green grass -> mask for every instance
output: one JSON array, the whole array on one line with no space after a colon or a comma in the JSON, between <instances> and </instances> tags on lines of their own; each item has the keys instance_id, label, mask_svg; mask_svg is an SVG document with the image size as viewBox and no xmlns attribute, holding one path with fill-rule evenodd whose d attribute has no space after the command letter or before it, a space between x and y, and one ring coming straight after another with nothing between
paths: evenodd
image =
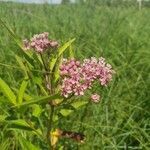
<instances>
[{"instance_id":1,"label":"green grass","mask_svg":"<svg viewBox=\"0 0 150 150\"><path fill-rule=\"evenodd\" d=\"M150 78L149 74L150 70L150 42L149 38L150 32L150 8L144 8L140 11L134 7L115 7L99 6L71 5L50 6L46 5L33 5L6 3L0 3L0 16L15 32L19 36L23 39L31 37L33 34L46 31L50 32L50 36L55 39L58 39L60 43L66 42L67 40L75 37L76 40L73 46L76 54L79 59L93 56L97 57L104 56L112 65L116 72L114 79L108 88L98 90L102 96L101 104L97 105L92 104L75 115L68 117L64 122L60 122L59 126L66 130L83 131L86 135L86 142L82 145L77 145L76 142L72 142L67 140L63 141L67 149L96 150L138 149L148 150L150 147L150 110L149 112L150 102L149 87ZM16 79L21 76L20 70L17 68L17 64L14 57L14 53L19 53L19 49L11 39L8 32L0 25L0 76L10 84L17 86ZM9 140L0 138L1 140L0 146L4 149L8 149ZM4 111L0 104L0 114ZM3 132L0 136L3 137ZM82 119L84 114L84 119Z\"/></svg>"}]
</instances>

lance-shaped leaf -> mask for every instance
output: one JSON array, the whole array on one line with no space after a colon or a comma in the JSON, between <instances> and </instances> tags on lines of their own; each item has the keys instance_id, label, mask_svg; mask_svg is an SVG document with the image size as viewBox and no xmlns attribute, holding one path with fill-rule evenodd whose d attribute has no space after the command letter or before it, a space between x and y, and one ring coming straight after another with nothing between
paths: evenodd
<instances>
[{"instance_id":1,"label":"lance-shaped leaf","mask_svg":"<svg viewBox=\"0 0 150 150\"><path fill-rule=\"evenodd\" d=\"M69 47L69 58L74 58L74 52L71 44Z\"/></svg>"},{"instance_id":2,"label":"lance-shaped leaf","mask_svg":"<svg viewBox=\"0 0 150 150\"><path fill-rule=\"evenodd\" d=\"M28 80L23 80L23 82L21 84L18 94L18 104L22 104L25 92L26 89L28 84Z\"/></svg>"},{"instance_id":3,"label":"lance-shaped leaf","mask_svg":"<svg viewBox=\"0 0 150 150\"><path fill-rule=\"evenodd\" d=\"M50 61L50 68L52 71L54 67L57 61L57 60L63 53L75 40L75 38L71 40L66 43L61 47L58 49L58 54L57 55L52 57Z\"/></svg>"},{"instance_id":4,"label":"lance-shaped leaf","mask_svg":"<svg viewBox=\"0 0 150 150\"><path fill-rule=\"evenodd\" d=\"M10 88L5 82L6 81L3 81L0 77L0 89L5 96L7 97L10 102L11 103L15 105L16 105L16 96L15 95Z\"/></svg>"},{"instance_id":5,"label":"lance-shaped leaf","mask_svg":"<svg viewBox=\"0 0 150 150\"><path fill-rule=\"evenodd\" d=\"M53 95L49 96L51 95L47 96L45 96L38 98L33 99L29 101L23 103L17 106L23 107L21 106L26 106L34 104L40 104L48 102L53 100L63 98L59 95L61 94L55 94Z\"/></svg>"},{"instance_id":6,"label":"lance-shaped leaf","mask_svg":"<svg viewBox=\"0 0 150 150\"><path fill-rule=\"evenodd\" d=\"M28 72L27 74L28 71L26 67L23 62L23 59L20 57L16 55L15 56L15 57L19 65L24 72L25 78L28 78Z\"/></svg>"},{"instance_id":7,"label":"lance-shaped leaf","mask_svg":"<svg viewBox=\"0 0 150 150\"><path fill-rule=\"evenodd\" d=\"M42 78L38 77L35 76L33 79L34 83L40 88L42 94L43 94L47 96L48 94L48 93L43 85L43 83Z\"/></svg>"},{"instance_id":8,"label":"lance-shaped leaf","mask_svg":"<svg viewBox=\"0 0 150 150\"><path fill-rule=\"evenodd\" d=\"M33 96L30 95L26 93L24 93L23 98L25 101L29 101L33 99ZM14 92L18 94L19 93L19 89L13 88Z\"/></svg>"},{"instance_id":9,"label":"lance-shaped leaf","mask_svg":"<svg viewBox=\"0 0 150 150\"><path fill-rule=\"evenodd\" d=\"M33 108L32 114L33 116L38 117L39 117L42 111L42 109L39 105L35 104L33 105L32 106L32 110Z\"/></svg>"},{"instance_id":10,"label":"lance-shaped leaf","mask_svg":"<svg viewBox=\"0 0 150 150\"><path fill-rule=\"evenodd\" d=\"M30 131L34 134L40 136L42 136L42 133L40 129L35 129L35 128L32 122L26 122L26 121L22 119L18 119L16 120L5 120L5 124L7 124L7 128L10 130L17 130L15 129L21 130Z\"/></svg>"},{"instance_id":11,"label":"lance-shaped leaf","mask_svg":"<svg viewBox=\"0 0 150 150\"><path fill-rule=\"evenodd\" d=\"M62 58L62 56L57 59L57 64L53 70L53 74L54 80L53 79L52 83L54 87L57 85L57 81L59 81L60 75L60 66ZM57 88L57 87L56 86L56 88Z\"/></svg>"},{"instance_id":12,"label":"lance-shaped leaf","mask_svg":"<svg viewBox=\"0 0 150 150\"><path fill-rule=\"evenodd\" d=\"M72 43L76 40L74 39L76 38L72 39L63 45L63 46L58 49L58 56L60 56Z\"/></svg>"},{"instance_id":13,"label":"lance-shaped leaf","mask_svg":"<svg viewBox=\"0 0 150 150\"><path fill-rule=\"evenodd\" d=\"M7 125L8 123L8 128L12 128L24 130L30 131L34 130L33 127L30 126L26 121L22 119L17 119L19 120L6 120Z\"/></svg>"},{"instance_id":14,"label":"lance-shaped leaf","mask_svg":"<svg viewBox=\"0 0 150 150\"><path fill-rule=\"evenodd\" d=\"M21 136L19 138L19 142L22 148L22 149L27 150L40 150L40 148L32 144L32 143Z\"/></svg>"},{"instance_id":15,"label":"lance-shaped leaf","mask_svg":"<svg viewBox=\"0 0 150 150\"><path fill-rule=\"evenodd\" d=\"M89 101L76 101L72 103L71 102L71 106L75 108L76 109L77 109L82 106L86 105L88 102Z\"/></svg>"},{"instance_id":16,"label":"lance-shaped leaf","mask_svg":"<svg viewBox=\"0 0 150 150\"><path fill-rule=\"evenodd\" d=\"M58 112L63 116L66 117L72 113L74 111L70 109L62 109Z\"/></svg>"}]
</instances>

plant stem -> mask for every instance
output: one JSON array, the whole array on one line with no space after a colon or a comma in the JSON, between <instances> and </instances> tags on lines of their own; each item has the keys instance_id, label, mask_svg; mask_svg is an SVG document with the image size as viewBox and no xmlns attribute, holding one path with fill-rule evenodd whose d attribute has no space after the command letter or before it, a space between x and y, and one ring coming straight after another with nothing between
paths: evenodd
<instances>
[{"instance_id":1,"label":"plant stem","mask_svg":"<svg viewBox=\"0 0 150 150\"><path fill-rule=\"evenodd\" d=\"M40 56L42 60L44 67L45 71L48 71L47 66L44 59L42 54L40 52Z\"/></svg>"},{"instance_id":2,"label":"plant stem","mask_svg":"<svg viewBox=\"0 0 150 150\"><path fill-rule=\"evenodd\" d=\"M53 148L53 146L51 144L51 133L53 121L54 109L54 105L53 107L52 103L48 103L51 105L49 105L50 107L49 112L49 116L47 126L47 142L49 146L49 149L52 150ZM47 73L45 75L45 79L47 89L50 95L54 92L53 91L51 81L51 74ZM40 54L44 67L44 68L46 72L50 72L49 68L47 68L47 64L45 62L42 54ZM47 87L48 84L50 86Z\"/></svg>"},{"instance_id":3,"label":"plant stem","mask_svg":"<svg viewBox=\"0 0 150 150\"><path fill-rule=\"evenodd\" d=\"M47 139L49 146L50 149L52 149L51 140L51 133L53 121L54 110L54 106L53 105L49 105L51 106L51 108L49 112L49 117L47 131Z\"/></svg>"}]
</instances>

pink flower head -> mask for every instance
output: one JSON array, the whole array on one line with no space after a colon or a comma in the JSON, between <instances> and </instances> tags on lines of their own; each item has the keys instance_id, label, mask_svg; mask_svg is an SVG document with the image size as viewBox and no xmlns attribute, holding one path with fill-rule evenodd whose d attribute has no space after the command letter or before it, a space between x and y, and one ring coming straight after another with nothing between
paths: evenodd
<instances>
[{"instance_id":1,"label":"pink flower head","mask_svg":"<svg viewBox=\"0 0 150 150\"><path fill-rule=\"evenodd\" d=\"M63 96L67 97L70 95L68 94L77 95L84 95L84 94L86 90L91 88L94 81L99 81L102 86L106 86L112 78L112 75L114 72L111 67L111 65L106 63L104 58L101 58L97 59L93 57L90 59L85 59L82 63L74 59L69 60L65 59L63 61L61 66L60 67L60 74L62 79L62 83L61 87L62 93Z\"/></svg>"},{"instance_id":2,"label":"pink flower head","mask_svg":"<svg viewBox=\"0 0 150 150\"><path fill-rule=\"evenodd\" d=\"M58 46L58 42L53 40L49 40L48 37L49 33L48 32L44 32L44 33L34 35L30 40L30 42L28 41L24 41L24 47L27 49L31 49L31 48L36 51L36 52L41 53L45 51L49 48L56 48Z\"/></svg>"},{"instance_id":3,"label":"pink flower head","mask_svg":"<svg viewBox=\"0 0 150 150\"><path fill-rule=\"evenodd\" d=\"M100 101L100 95L96 94L92 94L94 95L91 95L91 98L92 102L97 103Z\"/></svg>"}]
</instances>

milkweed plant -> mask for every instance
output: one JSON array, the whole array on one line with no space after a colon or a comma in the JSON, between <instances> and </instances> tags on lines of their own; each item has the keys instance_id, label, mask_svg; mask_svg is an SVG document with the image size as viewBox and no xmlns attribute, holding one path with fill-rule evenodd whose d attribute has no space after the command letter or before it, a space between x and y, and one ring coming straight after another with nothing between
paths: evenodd
<instances>
[{"instance_id":1,"label":"milkweed plant","mask_svg":"<svg viewBox=\"0 0 150 150\"><path fill-rule=\"evenodd\" d=\"M68 115L71 115L83 106L92 103L98 104L101 99L101 94L98 92L91 93L92 89L95 83L99 83L99 86L103 86L106 87L112 79L112 77L115 72L112 68L112 66L106 62L105 58L102 57L98 58L93 57L89 58L85 58L84 60L79 60L75 58L71 45L75 39L66 42L62 47L58 42L54 40L49 39L49 33L45 32L43 33L34 35L31 39L26 39L19 43L21 50L19 55L15 55L16 60L18 64L22 70L23 77L19 83L20 84L18 88L14 87L10 87L5 81L0 78L0 90L7 99L8 99L10 108L10 113L4 116L3 117L3 122L12 130L16 128L25 132L17 136L25 142L25 139L30 139L26 133L26 131L30 131L34 137L41 139L39 140L46 145L48 149L54 149L58 147L59 143L59 139L64 138L73 139L79 142L84 142L86 135L79 133L75 131L64 131L62 128L58 127L58 122ZM81 100L82 98L87 92L92 94L90 96L86 96L86 100ZM35 145L28 142L26 146L30 146L35 149L38 149ZM67 58L63 57L67 55ZM33 93L30 92L32 89Z\"/></svg>"}]
</instances>

